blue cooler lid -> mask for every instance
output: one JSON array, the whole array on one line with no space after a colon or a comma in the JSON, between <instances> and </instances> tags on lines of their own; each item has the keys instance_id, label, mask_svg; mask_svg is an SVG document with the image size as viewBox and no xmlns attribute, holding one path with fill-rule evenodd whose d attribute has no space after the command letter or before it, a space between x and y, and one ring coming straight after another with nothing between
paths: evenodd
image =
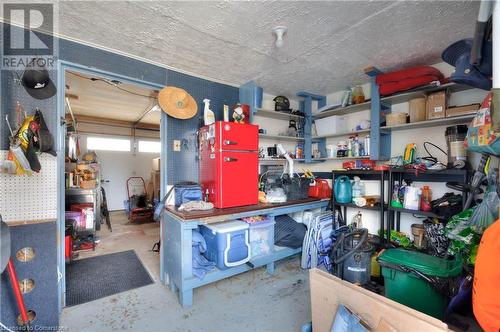
<instances>
[{"instance_id":1,"label":"blue cooler lid","mask_svg":"<svg viewBox=\"0 0 500 332\"><path fill-rule=\"evenodd\" d=\"M248 224L245 222L237 220L232 221L224 222L208 225L204 225L208 228L214 232L219 233L228 233L236 231L244 230L249 228Z\"/></svg>"}]
</instances>

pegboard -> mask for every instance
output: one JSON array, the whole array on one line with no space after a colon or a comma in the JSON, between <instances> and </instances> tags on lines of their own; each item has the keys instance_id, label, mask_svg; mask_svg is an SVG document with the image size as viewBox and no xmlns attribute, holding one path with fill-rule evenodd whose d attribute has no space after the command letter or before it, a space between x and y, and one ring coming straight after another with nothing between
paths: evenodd
<instances>
[{"instance_id":1,"label":"pegboard","mask_svg":"<svg viewBox=\"0 0 500 332\"><path fill-rule=\"evenodd\" d=\"M57 220L57 157L46 154L41 154L39 158L41 166L41 171L30 176L18 176L0 173L0 209L3 219L6 223L14 223L47 220ZM3 160L7 157L7 151L1 149L0 154L0 159Z\"/></svg>"}]
</instances>

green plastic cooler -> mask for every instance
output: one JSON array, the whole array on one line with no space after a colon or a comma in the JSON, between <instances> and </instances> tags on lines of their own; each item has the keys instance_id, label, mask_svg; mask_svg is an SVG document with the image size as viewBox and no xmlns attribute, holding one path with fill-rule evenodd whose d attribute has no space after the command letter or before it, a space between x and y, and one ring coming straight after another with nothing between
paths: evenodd
<instances>
[{"instance_id":1,"label":"green plastic cooler","mask_svg":"<svg viewBox=\"0 0 500 332\"><path fill-rule=\"evenodd\" d=\"M428 282L412 272L405 272L401 267L406 267L419 272L429 277L452 278L460 275L462 268L460 259L449 260L417 252L400 249L387 249L379 256L378 260L381 266L385 284L385 296L393 300L439 319L442 319L446 308L448 304L448 298L440 293Z\"/></svg>"}]
</instances>

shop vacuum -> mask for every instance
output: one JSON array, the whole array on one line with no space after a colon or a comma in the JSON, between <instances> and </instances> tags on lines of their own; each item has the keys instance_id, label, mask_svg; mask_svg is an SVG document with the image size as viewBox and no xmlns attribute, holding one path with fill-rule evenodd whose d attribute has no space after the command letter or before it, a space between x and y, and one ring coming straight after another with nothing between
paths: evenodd
<instances>
[{"instance_id":1,"label":"shop vacuum","mask_svg":"<svg viewBox=\"0 0 500 332\"><path fill-rule=\"evenodd\" d=\"M371 268L371 256L373 249L372 245L368 241L368 230L364 228L362 229L349 230L340 233L337 238L330 254L330 258L334 266L333 269L333 274L342 279L358 285L365 285L370 282Z\"/></svg>"}]
</instances>

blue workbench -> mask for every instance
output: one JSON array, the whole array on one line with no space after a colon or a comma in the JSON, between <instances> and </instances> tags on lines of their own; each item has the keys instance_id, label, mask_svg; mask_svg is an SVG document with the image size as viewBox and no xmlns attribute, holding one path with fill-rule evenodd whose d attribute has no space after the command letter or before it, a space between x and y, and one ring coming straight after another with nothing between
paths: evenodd
<instances>
[{"instance_id":1,"label":"blue workbench","mask_svg":"<svg viewBox=\"0 0 500 332\"><path fill-rule=\"evenodd\" d=\"M192 230L203 224L209 224L233 220L250 216L265 215L274 220L276 216L318 208L325 209L328 204L329 200L320 200L308 199L303 201L292 202L287 204L274 206L269 204L262 204L240 209L233 208L229 209L217 209L215 213L209 215L195 212L191 215L179 213L172 207L168 207L163 215L161 223L160 277L162 282L170 288L173 293L178 292L180 304L184 307L190 307L193 302L193 289L260 267L266 266L268 273L273 274L275 262L302 252L301 248L297 249L284 248L275 246L274 252L266 256L261 256L254 260L250 260L250 264L245 264L224 270L215 269L207 274L203 279L195 278L192 273Z\"/></svg>"}]
</instances>

